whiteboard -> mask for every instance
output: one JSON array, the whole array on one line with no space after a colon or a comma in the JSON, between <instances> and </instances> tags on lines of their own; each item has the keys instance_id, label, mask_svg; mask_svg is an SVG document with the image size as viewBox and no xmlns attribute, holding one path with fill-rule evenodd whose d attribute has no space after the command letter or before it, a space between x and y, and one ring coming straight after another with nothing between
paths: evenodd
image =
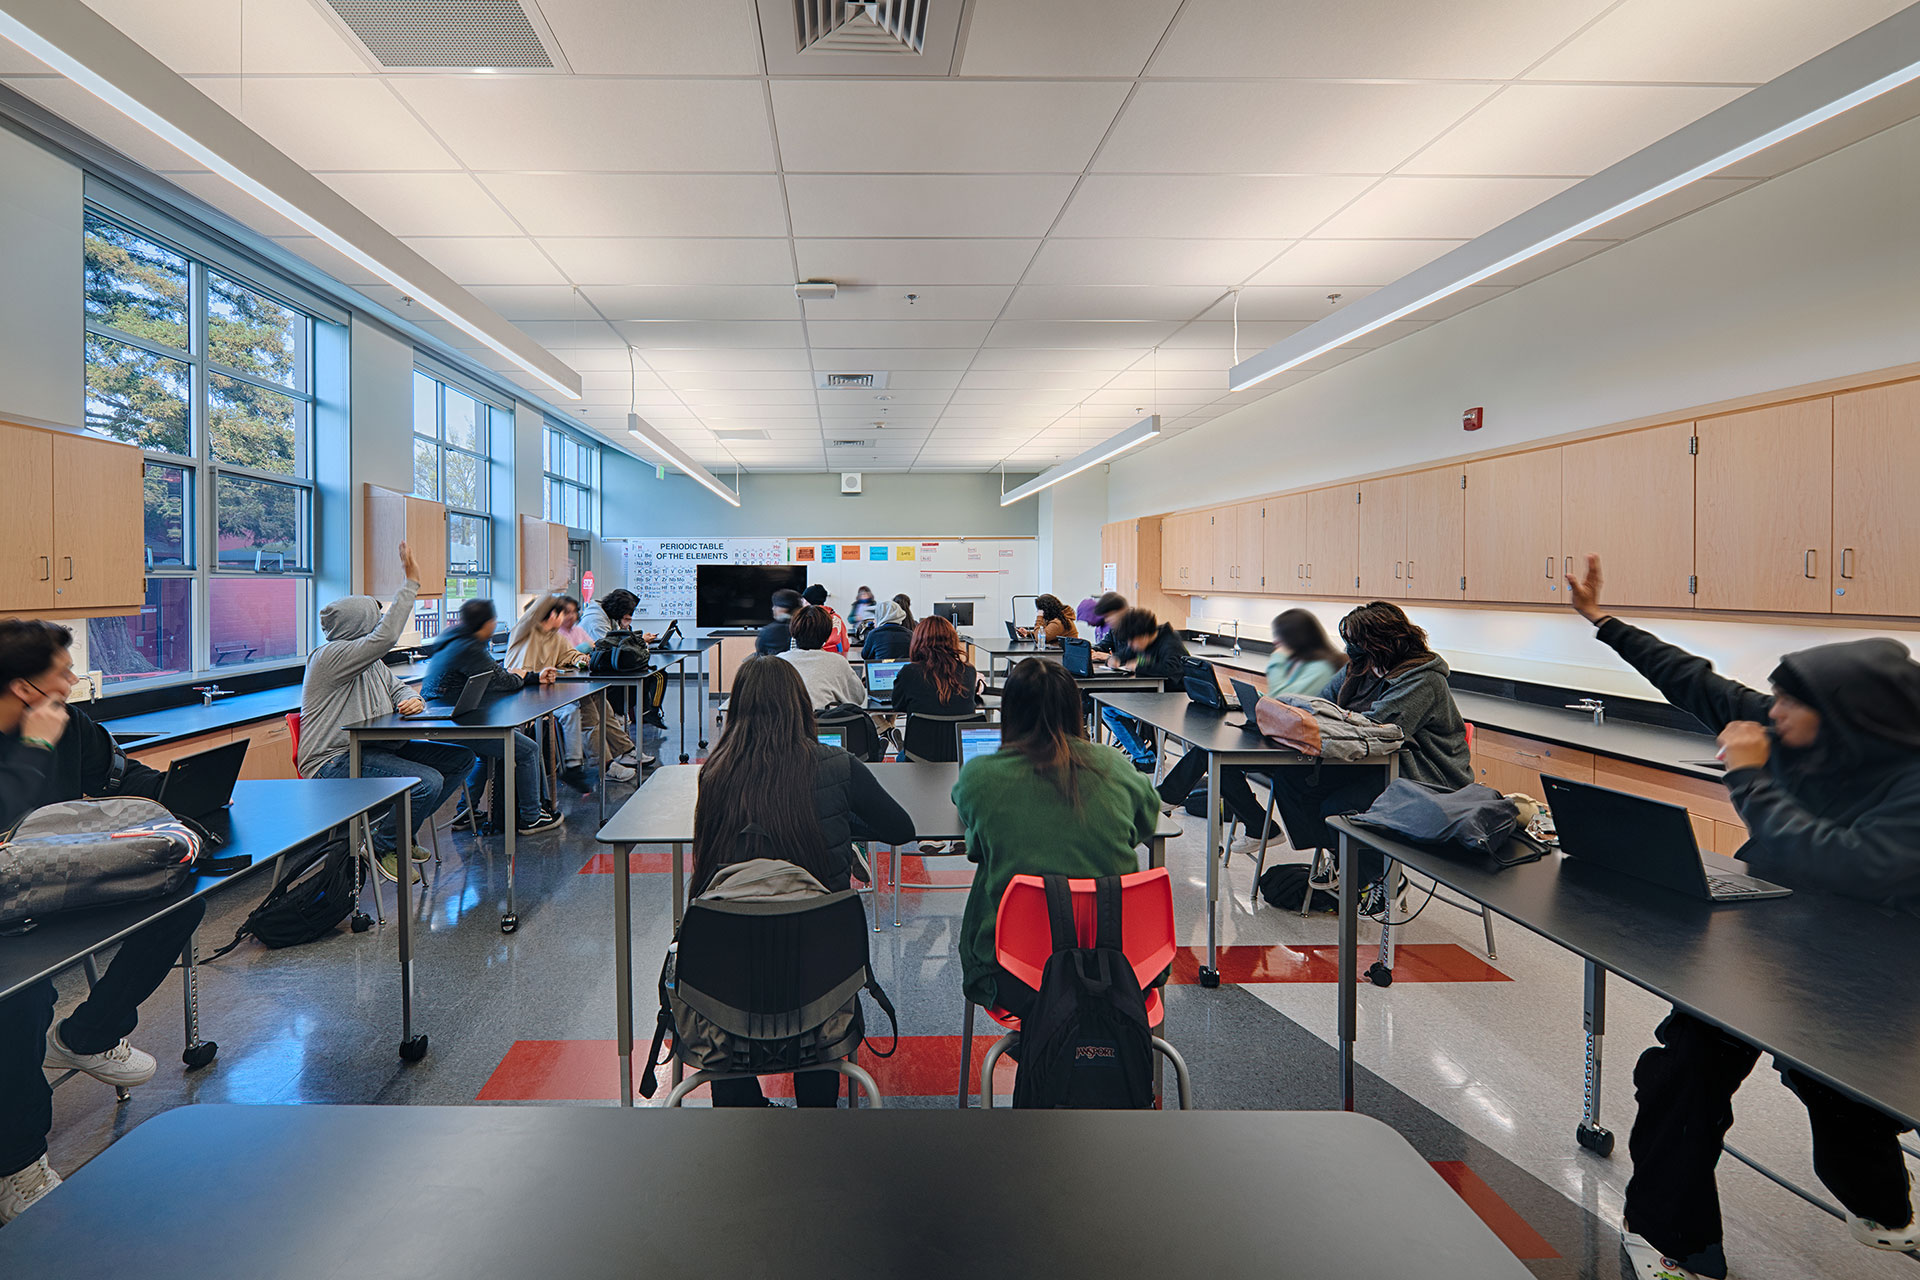
<instances>
[{"instance_id":1,"label":"whiteboard","mask_svg":"<svg viewBox=\"0 0 1920 1280\"><path fill-rule=\"evenodd\" d=\"M636 617L643 620L681 619L689 627L696 612L696 566L700 564L786 564L785 538L757 538L667 539L650 538L604 540L616 559L614 578L637 596Z\"/></svg>"}]
</instances>

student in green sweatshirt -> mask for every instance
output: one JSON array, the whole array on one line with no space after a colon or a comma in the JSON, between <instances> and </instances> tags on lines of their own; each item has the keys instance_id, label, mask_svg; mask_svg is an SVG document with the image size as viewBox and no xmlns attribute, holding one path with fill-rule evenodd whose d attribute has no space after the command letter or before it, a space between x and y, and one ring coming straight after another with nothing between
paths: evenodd
<instances>
[{"instance_id":1,"label":"student in green sweatshirt","mask_svg":"<svg viewBox=\"0 0 1920 1280\"><path fill-rule=\"evenodd\" d=\"M995 960L995 924L1000 898L1015 874L1054 874L1085 878L1125 874L1141 869L1138 848L1152 839L1159 815L1158 800L1148 779L1133 769L1122 754L1086 740L1078 686L1060 663L1030 657L1017 665L1007 679L1002 702L1002 748L965 764L952 793L966 836L968 857L979 864L963 915L960 943L965 995L974 1002L1020 1014L1029 1008L1036 992L1000 970Z\"/></svg>"}]
</instances>

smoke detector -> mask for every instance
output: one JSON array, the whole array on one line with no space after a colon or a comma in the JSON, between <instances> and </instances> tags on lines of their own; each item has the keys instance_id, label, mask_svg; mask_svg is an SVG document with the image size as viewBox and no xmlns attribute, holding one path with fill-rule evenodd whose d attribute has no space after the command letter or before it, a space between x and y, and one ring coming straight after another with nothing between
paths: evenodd
<instances>
[{"instance_id":1,"label":"smoke detector","mask_svg":"<svg viewBox=\"0 0 1920 1280\"><path fill-rule=\"evenodd\" d=\"M830 281L809 280L795 283L795 296L802 301L832 301L837 293L837 283Z\"/></svg>"}]
</instances>

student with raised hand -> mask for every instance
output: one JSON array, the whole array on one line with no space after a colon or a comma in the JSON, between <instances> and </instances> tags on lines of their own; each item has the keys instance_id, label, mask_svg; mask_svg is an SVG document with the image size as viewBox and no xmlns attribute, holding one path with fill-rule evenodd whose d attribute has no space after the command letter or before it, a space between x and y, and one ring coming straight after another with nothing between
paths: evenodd
<instances>
[{"instance_id":1,"label":"student with raised hand","mask_svg":"<svg viewBox=\"0 0 1920 1280\"><path fill-rule=\"evenodd\" d=\"M1163 681L1182 678L1188 652L1184 642L1170 624L1162 624L1150 610L1126 609L1115 618L1109 635L1114 647L1108 657L1108 666L1131 669L1137 675ZM1105 704L1101 706L1102 720L1141 772L1152 772L1156 764L1156 750L1142 738L1138 722Z\"/></svg>"},{"instance_id":2,"label":"student with raised hand","mask_svg":"<svg viewBox=\"0 0 1920 1280\"><path fill-rule=\"evenodd\" d=\"M803 602L800 593L789 588L774 591L771 597L772 621L761 628L756 638L755 655L765 656L783 654L791 647L790 625L793 614L802 608Z\"/></svg>"},{"instance_id":3,"label":"student with raised hand","mask_svg":"<svg viewBox=\"0 0 1920 1280\"><path fill-rule=\"evenodd\" d=\"M914 631L907 623L907 613L896 601L889 601L880 609L878 623L868 633L862 648L862 657L867 661L891 661L907 658L914 639Z\"/></svg>"},{"instance_id":4,"label":"student with raised hand","mask_svg":"<svg viewBox=\"0 0 1920 1280\"><path fill-rule=\"evenodd\" d=\"M1267 663L1267 694L1272 695L1318 696L1334 677L1342 664L1342 657L1333 646L1317 616L1303 608L1290 608L1275 616L1271 624L1274 647Z\"/></svg>"},{"instance_id":5,"label":"student with raised hand","mask_svg":"<svg viewBox=\"0 0 1920 1280\"><path fill-rule=\"evenodd\" d=\"M1056 642L1064 637L1078 637L1079 633L1073 611L1057 596L1050 594L1042 594L1036 598L1036 620L1031 628L1016 628L1023 637L1038 640L1043 643Z\"/></svg>"},{"instance_id":6,"label":"student with raised hand","mask_svg":"<svg viewBox=\"0 0 1920 1280\"><path fill-rule=\"evenodd\" d=\"M409 624L418 590L417 567L407 542L397 548L405 579L389 609L373 596L348 596L330 602L320 610L320 622L327 641L310 653L302 686L299 753L295 769L302 778L348 777L350 767L347 725L390 714L419 714L425 704L383 661ZM362 777L414 777L410 802L413 829L408 842L413 862L423 862L431 855L417 842L420 830L458 789L477 761L474 753L452 742L367 742L362 753ZM377 865L388 879L398 879L397 805L372 823ZM418 870L409 870L412 881L419 881Z\"/></svg>"},{"instance_id":7,"label":"student with raised hand","mask_svg":"<svg viewBox=\"0 0 1920 1280\"><path fill-rule=\"evenodd\" d=\"M431 654L421 689L426 701L455 702L471 677L484 673L490 677L489 694L499 695L554 682L558 669L550 667L515 675L494 661L488 647L498 624L494 603L483 596L463 602L455 625L444 630L429 649ZM562 825L560 812L550 807L544 794L545 774L534 739L520 729L513 734L517 832L532 835ZM498 760L503 758L502 744L491 738L471 741L470 747L478 756ZM478 764L468 783L478 788L484 777Z\"/></svg>"},{"instance_id":8,"label":"student with raised hand","mask_svg":"<svg viewBox=\"0 0 1920 1280\"><path fill-rule=\"evenodd\" d=\"M698 896L723 866L756 858L781 859L803 868L830 891L849 889L857 839L900 845L914 837L912 819L882 788L866 764L840 747L821 743L805 686L790 663L754 659L743 664L736 675L726 726L701 768L694 818L691 895ZM797 1073L794 1092L801 1107L835 1106L841 1077L828 1070ZM712 1082L714 1106L764 1106L767 1102L756 1080Z\"/></svg>"},{"instance_id":9,"label":"student with raised hand","mask_svg":"<svg viewBox=\"0 0 1920 1280\"><path fill-rule=\"evenodd\" d=\"M573 599L560 591L537 596L516 622L510 633L505 666L519 673L583 668L587 660L565 633L575 617ZM565 757L559 779L584 795L592 793L584 772L586 732L606 733L608 754L607 779L613 782L631 781L636 770L618 758L633 752L634 744L616 715L607 717L604 727L597 696L569 706L557 714L565 743Z\"/></svg>"},{"instance_id":10,"label":"student with raised hand","mask_svg":"<svg viewBox=\"0 0 1920 1280\"><path fill-rule=\"evenodd\" d=\"M1008 675L1002 700L1002 747L995 753L975 758L963 767L952 793L965 834L968 858L979 864L963 913L960 941L964 993L970 1001L1024 1016L1031 1008L1035 990L1000 970L995 960L995 925L999 902L1014 874L1056 874L1085 878L1126 874L1140 869L1139 846L1153 839L1160 808L1150 783L1113 752L1086 740L1079 687L1058 662L1028 657Z\"/></svg>"},{"instance_id":11,"label":"student with raised hand","mask_svg":"<svg viewBox=\"0 0 1920 1280\"><path fill-rule=\"evenodd\" d=\"M1600 560L1589 555L1583 576L1567 578L1570 604L1596 627L1596 635L1675 704L1719 735L1730 798L1750 834L1739 855L1756 874L1795 889L1836 894L1910 916L1920 914L1920 667L1897 640L1873 638L1817 646L1782 656L1766 694L1716 674L1708 660L1661 641L1603 610ZM1715 1171L1732 1117L1731 1099L1759 1058L1759 1049L1676 1008L1654 1032L1659 1043L1642 1054L1634 1073L1638 1109L1629 1140L1634 1172L1626 1187L1623 1247L1642 1278L1727 1276ZM1809 1111L1815 1172L1844 1206L1851 1236L1869 1247L1900 1252L1920 1247L1909 1179L1898 1141L1905 1124L1782 1065L1780 1075Z\"/></svg>"},{"instance_id":12,"label":"student with raised hand","mask_svg":"<svg viewBox=\"0 0 1920 1280\"><path fill-rule=\"evenodd\" d=\"M834 621L824 609L807 604L794 615L790 631L794 647L774 656L800 672L814 710L819 711L837 702L863 707L867 696L864 684L843 655L822 648L834 632Z\"/></svg>"},{"instance_id":13,"label":"student with raised hand","mask_svg":"<svg viewBox=\"0 0 1920 1280\"><path fill-rule=\"evenodd\" d=\"M158 1069L155 1057L129 1045L140 1005L163 983L204 914L204 903L193 900L122 939L111 963L83 1002L55 1025L56 989L52 978L40 979L0 1002L0 1225L12 1220L61 1183L48 1161L46 1140L53 1123L52 1088L44 1070L77 1070L116 1087L131 1088L148 1082ZM65 701L75 682L67 627L40 621L0 620L0 830L10 831L32 810L51 803L112 794L157 797L164 775L122 755L108 732Z\"/></svg>"},{"instance_id":14,"label":"student with raised hand","mask_svg":"<svg viewBox=\"0 0 1920 1280\"><path fill-rule=\"evenodd\" d=\"M970 714L978 708L980 681L977 670L965 660L957 631L948 619L936 616L922 620L912 633L909 664L898 672L892 689L890 706L899 714L954 716ZM933 725L934 734L913 725L913 739L905 744L916 756L927 760L952 762L954 743L945 726Z\"/></svg>"}]
</instances>

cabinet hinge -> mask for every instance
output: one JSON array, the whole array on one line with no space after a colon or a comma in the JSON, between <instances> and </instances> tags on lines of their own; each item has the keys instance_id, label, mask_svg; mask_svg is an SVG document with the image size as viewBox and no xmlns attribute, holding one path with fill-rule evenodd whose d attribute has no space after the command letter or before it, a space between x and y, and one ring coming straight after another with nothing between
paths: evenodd
<instances>
[{"instance_id":1,"label":"cabinet hinge","mask_svg":"<svg viewBox=\"0 0 1920 1280\"><path fill-rule=\"evenodd\" d=\"M1460 588L1463 593L1467 590L1467 578L1463 575L1460 579Z\"/></svg>"},{"instance_id":2,"label":"cabinet hinge","mask_svg":"<svg viewBox=\"0 0 1920 1280\"><path fill-rule=\"evenodd\" d=\"M1467 488L1467 475L1463 472L1460 477L1460 488L1463 490Z\"/></svg>"},{"instance_id":3,"label":"cabinet hinge","mask_svg":"<svg viewBox=\"0 0 1920 1280\"><path fill-rule=\"evenodd\" d=\"M1354 581L1354 586L1357 592L1360 587L1361 583L1360 576L1356 574Z\"/></svg>"},{"instance_id":4,"label":"cabinet hinge","mask_svg":"<svg viewBox=\"0 0 1920 1280\"><path fill-rule=\"evenodd\" d=\"M1356 505L1362 504L1363 499L1363 492L1356 490Z\"/></svg>"},{"instance_id":5,"label":"cabinet hinge","mask_svg":"<svg viewBox=\"0 0 1920 1280\"><path fill-rule=\"evenodd\" d=\"M1697 434L1690 436L1689 444L1689 452L1690 456L1697 456L1699 451L1699 439Z\"/></svg>"},{"instance_id":6,"label":"cabinet hinge","mask_svg":"<svg viewBox=\"0 0 1920 1280\"><path fill-rule=\"evenodd\" d=\"M1689 595L1697 594L1698 579L1696 575L1689 577Z\"/></svg>"}]
</instances>

